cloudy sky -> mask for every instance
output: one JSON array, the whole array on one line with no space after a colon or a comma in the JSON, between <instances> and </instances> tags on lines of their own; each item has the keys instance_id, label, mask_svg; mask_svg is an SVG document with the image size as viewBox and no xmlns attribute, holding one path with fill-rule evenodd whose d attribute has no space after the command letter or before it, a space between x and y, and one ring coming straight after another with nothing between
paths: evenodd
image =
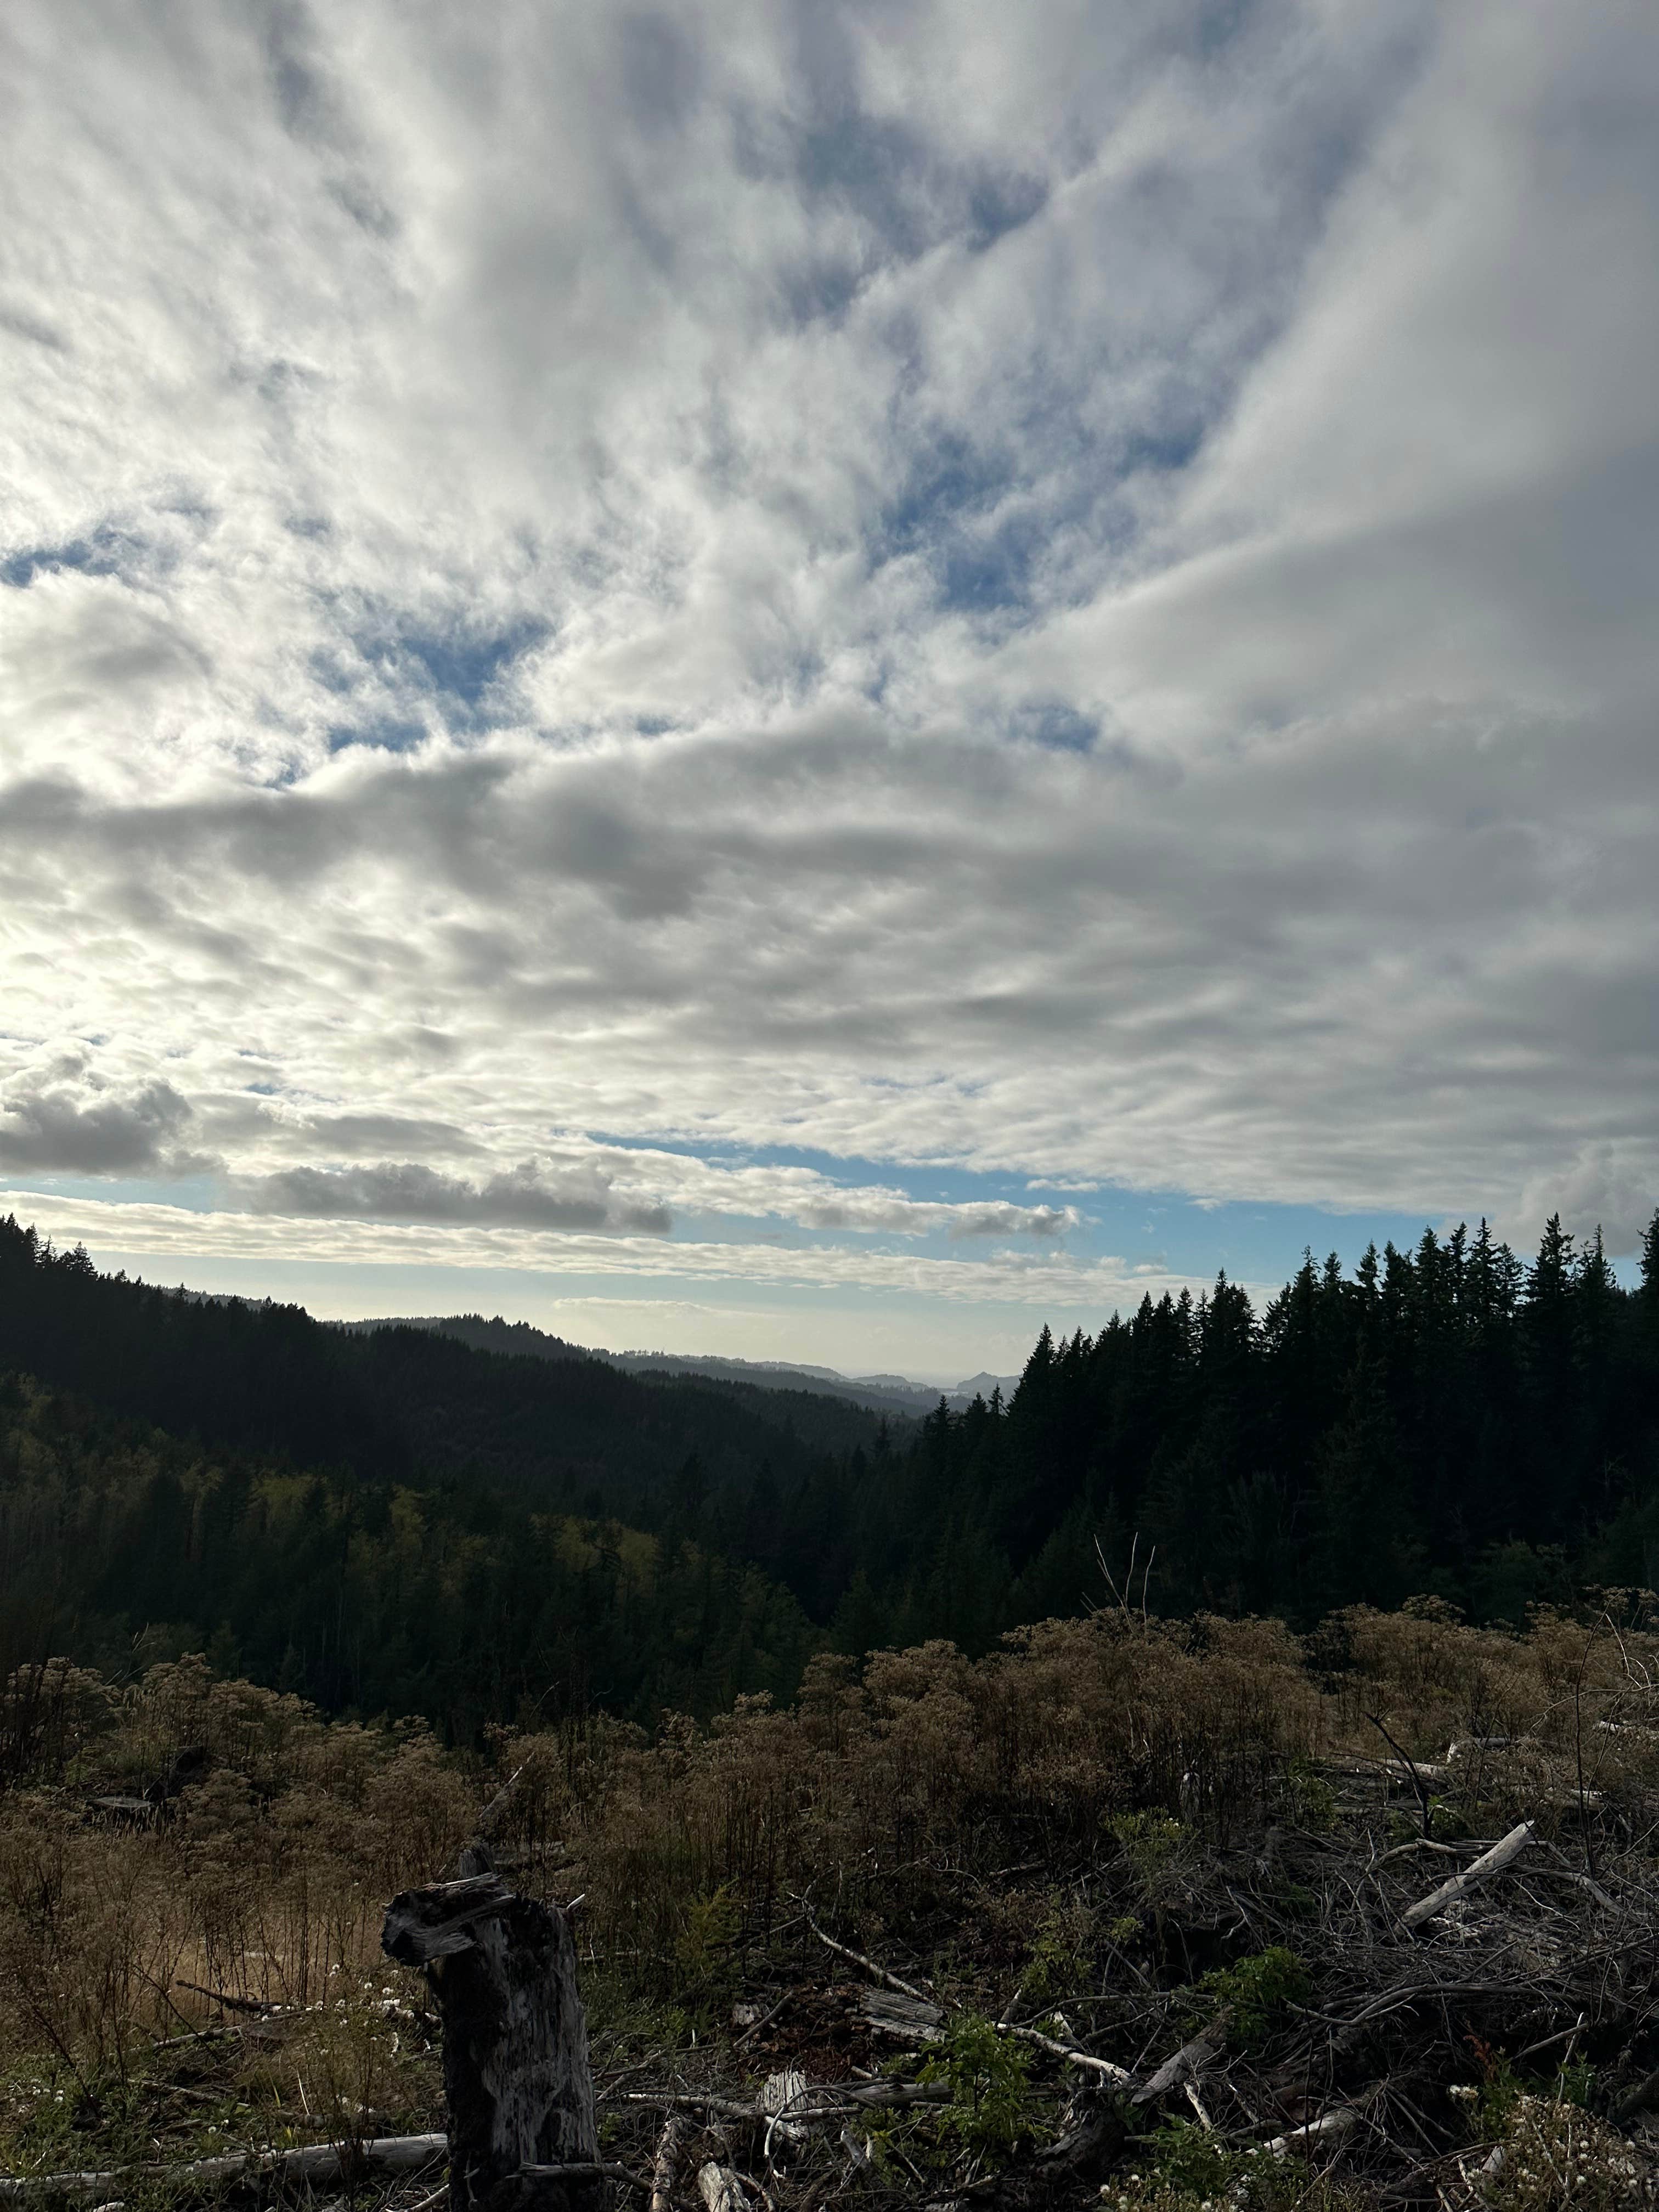
<instances>
[{"instance_id":1,"label":"cloudy sky","mask_svg":"<svg viewBox=\"0 0 1659 2212\"><path fill-rule=\"evenodd\" d=\"M1092 1327L1147 1285L1281 1278L1297 1256L1484 1212L1526 1241L1551 1207L1629 1254L1659 1194L1659 12L1633 0L679 0L662 10L579 0L9 0L0 29L0 1205L148 1276L304 1297L319 1312L501 1310L585 1340L954 1375L1017 1364L1042 1321Z\"/></svg>"}]
</instances>

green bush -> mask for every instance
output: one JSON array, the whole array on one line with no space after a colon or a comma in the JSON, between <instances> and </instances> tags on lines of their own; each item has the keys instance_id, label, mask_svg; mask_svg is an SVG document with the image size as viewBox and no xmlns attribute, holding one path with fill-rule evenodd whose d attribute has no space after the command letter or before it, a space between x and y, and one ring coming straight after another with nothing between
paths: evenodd
<instances>
[{"instance_id":1,"label":"green bush","mask_svg":"<svg viewBox=\"0 0 1659 2212\"><path fill-rule=\"evenodd\" d=\"M1182 1823L1163 1812L1154 1810L1109 1814L1102 1821L1103 1831L1119 1844L1130 1867L1142 1887L1150 1891L1173 1863L1187 1837Z\"/></svg>"},{"instance_id":2,"label":"green bush","mask_svg":"<svg viewBox=\"0 0 1659 2212\"><path fill-rule=\"evenodd\" d=\"M917 2077L923 2082L948 2083L951 2097L939 2115L942 2136L971 2151L1008 2151L1029 2131L1030 2121L1030 2057L1027 2049L978 2014L963 2012L947 2027L939 2044L929 2053Z\"/></svg>"},{"instance_id":3,"label":"green bush","mask_svg":"<svg viewBox=\"0 0 1659 2212\"><path fill-rule=\"evenodd\" d=\"M1339 1800L1335 1789L1305 1761L1292 1761L1285 1777L1291 1817L1298 1826L1319 1836L1330 1834L1338 1824Z\"/></svg>"},{"instance_id":4,"label":"green bush","mask_svg":"<svg viewBox=\"0 0 1659 2212\"><path fill-rule=\"evenodd\" d=\"M1206 1995L1230 2011L1230 2039L1241 2051L1259 2048L1279 2024L1288 2008L1306 2002L1311 1993L1311 1981L1305 1965L1296 1953L1283 1946L1273 1946L1227 1968L1206 1974L1200 1986Z\"/></svg>"}]
</instances>

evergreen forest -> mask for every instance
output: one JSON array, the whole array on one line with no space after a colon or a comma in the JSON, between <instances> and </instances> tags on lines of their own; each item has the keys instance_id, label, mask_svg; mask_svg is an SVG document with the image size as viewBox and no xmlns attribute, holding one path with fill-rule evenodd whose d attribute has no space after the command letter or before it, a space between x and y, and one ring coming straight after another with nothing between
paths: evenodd
<instances>
[{"instance_id":1,"label":"evergreen forest","mask_svg":"<svg viewBox=\"0 0 1659 2212\"><path fill-rule=\"evenodd\" d=\"M1261 1310L1224 1276L1200 1298L1147 1300L1091 1337L1040 1335L1013 1394L902 1423L825 1395L617 1370L597 1357L510 1357L405 1326L349 1332L280 1305L210 1300L109 1276L10 1219L0 1226L0 1659L7 1666L62 1652L116 1672L189 1651L337 1711L424 1713L453 1739L473 1740L487 1723L597 1708L646 1719L667 1707L708 1715L749 1691L789 1697L815 1649L860 1652L945 1638L974 1654L1018 1624L1080 1613L1118 1590L1155 1613L1274 1614L1304 1628L1344 1606L1432 1595L1477 1620L1514 1622L1589 1585L1650 1588L1659 1577L1659 1215L1634 1289L1620 1287L1596 1237L1580 1248L1553 1218L1528 1261L1481 1228L1364 1254L1352 1272L1311 1258Z\"/></svg>"}]
</instances>

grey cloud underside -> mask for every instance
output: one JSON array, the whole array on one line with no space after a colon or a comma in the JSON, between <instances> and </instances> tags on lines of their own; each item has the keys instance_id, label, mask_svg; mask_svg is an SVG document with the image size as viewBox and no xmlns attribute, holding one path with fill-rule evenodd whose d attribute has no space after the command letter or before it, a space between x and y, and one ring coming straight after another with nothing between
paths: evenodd
<instances>
[{"instance_id":1,"label":"grey cloud underside","mask_svg":"<svg viewBox=\"0 0 1659 2212\"><path fill-rule=\"evenodd\" d=\"M215 958L199 987L220 1015L332 979L349 1002L359 1067L405 1068L446 1047L413 1019L416 1007L446 1007L451 1054L496 1056L550 1057L663 1128L698 1113L752 1140L820 1140L886 1157L964 1154L1003 1166L1377 1203L1491 1191L1535 1159L1601 1146L1651 1168L1650 1095L1659 1068L1653 926L1644 909L1656 818L1640 730L1615 715L1600 727L1538 726L1492 744L1484 726L1327 730L1262 760L1209 765L1164 788L1127 781L1094 762L945 742L896 746L867 722L550 760L532 750L415 770L388 763L331 788L123 811L68 791L9 793L0 860L67 915L117 906L135 871L172 887L150 907L150 942L201 954L198 886L213 886ZM416 1201L374 1172L279 1182L300 1211L386 1212ZM386 912L422 908L418 936L368 924L353 884L372 866ZM431 1188L421 1204L534 1207L525 1188ZM382 1121L371 1114L316 1125L335 1152L376 1150ZM848 1072L879 1070L896 1085L836 1101ZM434 1115L423 1149L444 1151L458 1121Z\"/></svg>"},{"instance_id":2,"label":"grey cloud underside","mask_svg":"<svg viewBox=\"0 0 1659 2212\"><path fill-rule=\"evenodd\" d=\"M81 1069L73 1067L45 1074L30 1072L0 1086L0 1170L102 1175L157 1170L189 1175L213 1163L185 1145L195 1117L190 1103L169 1085L155 1081L119 1095L101 1095L80 1082Z\"/></svg>"},{"instance_id":3,"label":"grey cloud underside","mask_svg":"<svg viewBox=\"0 0 1659 2212\"><path fill-rule=\"evenodd\" d=\"M0 161L0 213L14 246L0 302L0 904L8 1000L0 1061L0 1165L70 1175L222 1173L237 1202L308 1218L626 1234L724 1212L843 1236L1015 1242L1037 1267L1082 1225L1060 1207L919 1206L903 1190L635 1169L581 1132L754 1155L762 1149L1239 1196L1597 1217L1626 1249L1659 1190L1659 825L1652 701L1659 695L1659 22L1610 0L1552 12L1379 0L1005 9L781 0L653 10L203 5L183 15L86 0L21 0L0 25L1 58L33 93Z\"/></svg>"},{"instance_id":4,"label":"grey cloud underside","mask_svg":"<svg viewBox=\"0 0 1659 2212\"><path fill-rule=\"evenodd\" d=\"M404 1224L665 1236L672 1227L672 1215L662 1206L617 1200L602 1176L580 1174L543 1181L531 1166L475 1184L414 1163L386 1164L341 1170L299 1168L278 1172L241 1189L238 1194L259 1211L328 1220L363 1220Z\"/></svg>"}]
</instances>

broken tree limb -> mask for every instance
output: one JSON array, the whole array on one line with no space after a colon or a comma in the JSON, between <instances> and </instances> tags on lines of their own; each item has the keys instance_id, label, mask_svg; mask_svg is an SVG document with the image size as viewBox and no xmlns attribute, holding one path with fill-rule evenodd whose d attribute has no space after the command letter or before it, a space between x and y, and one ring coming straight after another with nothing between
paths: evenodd
<instances>
[{"instance_id":1,"label":"broken tree limb","mask_svg":"<svg viewBox=\"0 0 1659 2212\"><path fill-rule=\"evenodd\" d=\"M1224 2042L1228 2017L1224 2009L1203 2032L1191 2039L1160 2066L1145 2083L1133 2093L1132 2101L1138 2106L1150 2103L1195 2079L1218 2057Z\"/></svg>"},{"instance_id":2,"label":"broken tree limb","mask_svg":"<svg viewBox=\"0 0 1659 2212\"><path fill-rule=\"evenodd\" d=\"M1033 2027L1001 2021L995 2023L1000 2031L1029 2043L1062 2061L1079 2066L1126 2087L1134 2080L1130 2070L1075 2045L1060 2041Z\"/></svg>"},{"instance_id":3,"label":"broken tree limb","mask_svg":"<svg viewBox=\"0 0 1659 2212\"><path fill-rule=\"evenodd\" d=\"M889 1988L924 2005L931 2005L933 2002L925 1992L879 1966L877 1962L827 1935L820 1926L809 1907L805 1907L805 1917L814 1935L827 1948L847 1959Z\"/></svg>"},{"instance_id":4,"label":"broken tree limb","mask_svg":"<svg viewBox=\"0 0 1659 2212\"><path fill-rule=\"evenodd\" d=\"M1369 1714L1365 1717L1384 1738L1398 1759L1409 1773L1413 1786L1419 1798L1424 1837L1429 1837L1432 1811L1431 1790L1425 1772L1396 1741L1376 1714Z\"/></svg>"},{"instance_id":5,"label":"broken tree limb","mask_svg":"<svg viewBox=\"0 0 1659 2212\"><path fill-rule=\"evenodd\" d=\"M1339 2140L1352 2130L1358 2118L1352 2107L1341 2107L1269 2141L1263 2148L1268 2155L1281 2159L1295 2151Z\"/></svg>"},{"instance_id":6,"label":"broken tree limb","mask_svg":"<svg viewBox=\"0 0 1659 2212\"><path fill-rule=\"evenodd\" d=\"M1401 1925L1413 1931L1431 1917L1466 1896L1474 1887L1505 1869L1534 1838L1534 1824L1524 1820L1460 1875L1451 1878L1429 1895L1407 1908L1401 1916Z\"/></svg>"},{"instance_id":7,"label":"broken tree limb","mask_svg":"<svg viewBox=\"0 0 1659 2212\"><path fill-rule=\"evenodd\" d=\"M623 2101L671 2112L707 2113L719 2118L757 2124L763 2118L757 2103L735 2100L712 2092L700 2094L690 2092L665 2091L625 2091Z\"/></svg>"},{"instance_id":8,"label":"broken tree limb","mask_svg":"<svg viewBox=\"0 0 1659 2212\"><path fill-rule=\"evenodd\" d=\"M799 2120L843 2116L848 2109L896 2107L949 2102L952 2093L946 2083L914 2083L878 2080L807 2085L789 2108L789 2118ZM708 2113L714 2117L756 2125L765 2124L773 2116L757 2101L742 2101L709 2093L646 2090L625 2092L623 2101L664 2110Z\"/></svg>"},{"instance_id":9,"label":"broken tree limb","mask_svg":"<svg viewBox=\"0 0 1659 2212\"><path fill-rule=\"evenodd\" d=\"M576 1990L574 1948L567 1917L554 1908L513 1895L493 1871L400 1894L387 1910L382 1946L398 1962L424 1967L441 2014L444 2083L448 2115L452 2212L467 2212L487 2198L493 2212L533 2205L566 2212L596 2203L601 2177L585 2172L601 2163L585 2015Z\"/></svg>"},{"instance_id":10,"label":"broken tree limb","mask_svg":"<svg viewBox=\"0 0 1659 2212\"><path fill-rule=\"evenodd\" d=\"M658 2142L653 2162L648 2212L672 2212L672 2196L687 2124L682 2115L672 2112L665 2120Z\"/></svg>"},{"instance_id":11,"label":"broken tree limb","mask_svg":"<svg viewBox=\"0 0 1659 2212\"><path fill-rule=\"evenodd\" d=\"M483 1809L478 1819L475 1840L487 1843L512 1799L519 1782L526 1769L522 1761Z\"/></svg>"},{"instance_id":12,"label":"broken tree limb","mask_svg":"<svg viewBox=\"0 0 1659 2212\"><path fill-rule=\"evenodd\" d=\"M106 2171L0 2178L0 2202L39 2197L104 2197L139 2178L161 2178L173 2185L210 2188L240 2179L270 2175L314 2184L347 2181L367 2171L415 2172L447 2155L447 2138L441 2133L371 2139L342 2144L310 2145L280 2152L223 2154L176 2166L149 2164Z\"/></svg>"},{"instance_id":13,"label":"broken tree limb","mask_svg":"<svg viewBox=\"0 0 1659 2212\"><path fill-rule=\"evenodd\" d=\"M299 2008L267 2001L250 1999L180 1979L174 1985L191 1993L202 1996L226 2009L265 2019L278 2017L295 2012Z\"/></svg>"}]
</instances>

